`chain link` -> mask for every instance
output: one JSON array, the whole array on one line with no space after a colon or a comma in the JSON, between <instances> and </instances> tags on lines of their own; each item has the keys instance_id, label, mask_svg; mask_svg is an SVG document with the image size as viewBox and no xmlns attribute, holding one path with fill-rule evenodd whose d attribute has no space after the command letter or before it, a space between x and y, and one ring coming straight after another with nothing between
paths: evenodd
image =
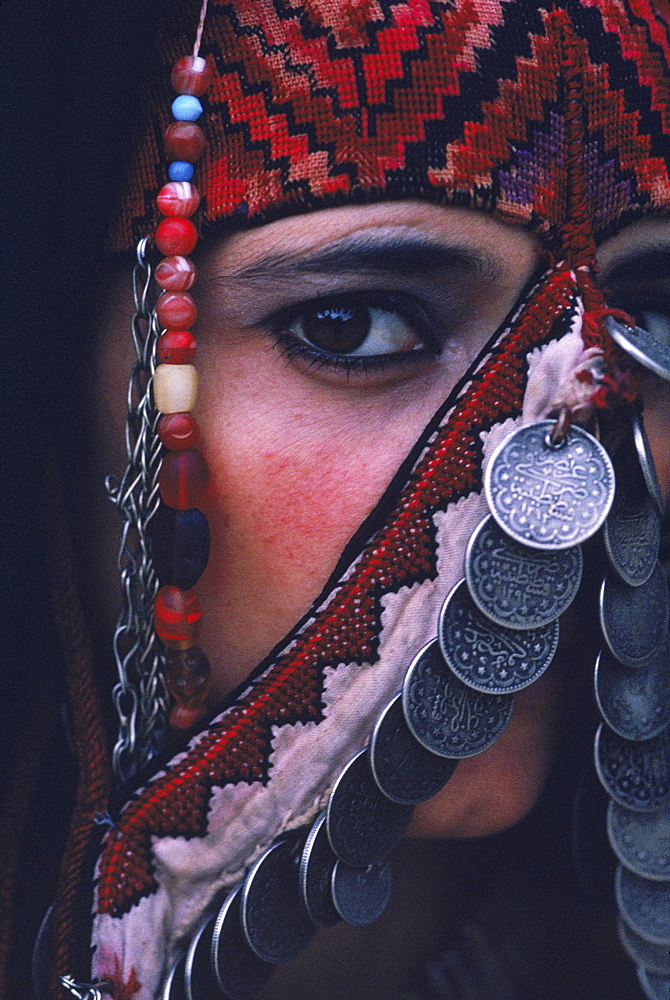
<instances>
[{"instance_id":1,"label":"chain link","mask_svg":"<svg viewBox=\"0 0 670 1000\"><path fill-rule=\"evenodd\" d=\"M148 527L159 506L158 474L161 461L161 444L156 431L160 415L154 406L151 386L156 364L156 341L160 332L152 300L152 270L147 258L148 238L138 243L133 279L135 310L132 321L132 336L136 357L129 380L125 436L128 464L120 480L112 476L107 477L106 488L109 498L123 516L123 523L117 563L120 572L123 603L113 640L113 647L119 680L112 693L119 720L119 736L113 752L113 769L122 781L128 781L157 754L165 730L169 698L163 679L161 653L153 625L153 605L158 583L151 557Z\"/></svg>"},{"instance_id":2,"label":"chain link","mask_svg":"<svg viewBox=\"0 0 670 1000\"><path fill-rule=\"evenodd\" d=\"M75 1000L103 1000L103 993L107 996L112 992L111 985L105 982L96 984L77 984L71 976L66 975L58 977L62 986L70 995Z\"/></svg>"}]
</instances>

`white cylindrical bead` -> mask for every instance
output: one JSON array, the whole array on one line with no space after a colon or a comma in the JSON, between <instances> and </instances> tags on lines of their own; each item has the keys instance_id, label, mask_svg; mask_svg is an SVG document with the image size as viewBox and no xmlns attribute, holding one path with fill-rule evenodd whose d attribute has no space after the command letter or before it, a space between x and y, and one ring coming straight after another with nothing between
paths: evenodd
<instances>
[{"instance_id":1,"label":"white cylindrical bead","mask_svg":"<svg viewBox=\"0 0 670 1000\"><path fill-rule=\"evenodd\" d=\"M155 370L153 382L153 389L154 399L157 410L164 414L191 411L194 407L197 399L198 379L196 368L190 364L179 365L167 364L160 364Z\"/></svg>"}]
</instances>

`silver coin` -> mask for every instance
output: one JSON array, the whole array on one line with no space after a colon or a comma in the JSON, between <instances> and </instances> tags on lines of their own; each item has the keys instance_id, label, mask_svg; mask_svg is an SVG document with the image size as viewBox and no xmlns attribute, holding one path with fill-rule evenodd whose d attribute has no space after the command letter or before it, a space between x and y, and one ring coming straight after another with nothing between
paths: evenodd
<instances>
[{"instance_id":1,"label":"silver coin","mask_svg":"<svg viewBox=\"0 0 670 1000\"><path fill-rule=\"evenodd\" d=\"M492 621L507 628L524 630L546 626L558 618L571 604L580 585L583 561L581 547L551 552L547 552L521 545L503 532L490 514L472 534L466 551L465 562L465 575L470 595L482 613Z\"/></svg>"},{"instance_id":2,"label":"silver coin","mask_svg":"<svg viewBox=\"0 0 670 1000\"><path fill-rule=\"evenodd\" d=\"M240 884L229 893L215 918L212 935L210 961L215 978L219 988L229 1000L250 1000L260 988L268 982L274 970L275 966L262 960L250 947L242 928L240 908L242 884Z\"/></svg>"},{"instance_id":3,"label":"silver coin","mask_svg":"<svg viewBox=\"0 0 670 1000\"><path fill-rule=\"evenodd\" d=\"M670 996L670 976L657 974L641 967L636 970L636 972L641 986L648 1000L667 1000Z\"/></svg>"},{"instance_id":4,"label":"silver coin","mask_svg":"<svg viewBox=\"0 0 670 1000\"><path fill-rule=\"evenodd\" d=\"M657 655L646 665L638 669L630 669L618 663L607 649L603 649L597 659L595 671L595 694L602 716L609 727L625 739L632 740L645 740L657 735L670 724L670 643L668 637Z\"/></svg>"},{"instance_id":5,"label":"silver coin","mask_svg":"<svg viewBox=\"0 0 670 1000\"><path fill-rule=\"evenodd\" d=\"M184 973L185 967L185 956L182 956L172 967L169 972L161 993L160 1000L186 1000Z\"/></svg>"},{"instance_id":6,"label":"silver coin","mask_svg":"<svg viewBox=\"0 0 670 1000\"><path fill-rule=\"evenodd\" d=\"M632 420L632 429L635 448L647 489L659 512L663 513L663 498L651 450L644 427L643 418L640 413L634 413Z\"/></svg>"},{"instance_id":7,"label":"silver coin","mask_svg":"<svg viewBox=\"0 0 670 1000\"><path fill-rule=\"evenodd\" d=\"M600 623L604 638L613 656L621 663L629 667L641 667L648 663L659 653L667 635L670 605L666 576L660 563L656 562L654 570L648 580L640 586L634 588L623 582L610 572L605 575L600 594Z\"/></svg>"},{"instance_id":8,"label":"silver coin","mask_svg":"<svg viewBox=\"0 0 670 1000\"><path fill-rule=\"evenodd\" d=\"M589 434L578 426L571 426L561 444L553 447L548 443L555 421L545 420L518 429L497 447L492 456L485 473L485 493L491 512L503 531L522 544L545 550L570 549L592 536L605 520L613 500L615 479L612 464L604 448Z\"/></svg>"},{"instance_id":9,"label":"silver coin","mask_svg":"<svg viewBox=\"0 0 670 1000\"><path fill-rule=\"evenodd\" d=\"M623 865L635 874L651 880L670 881L670 803L650 814L635 813L623 808L615 802L610 802L608 807L607 822L608 837L612 848Z\"/></svg>"},{"instance_id":10,"label":"silver coin","mask_svg":"<svg viewBox=\"0 0 670 1000\"><path fill-rule=\"evenodd\" d=\"M310 830L301 856L299 878L302 897L309 915L315 924L320 927L333 925L340 920L340 916L333 903L331 885L332 874L337 858L330 845L325 822L326 816L325 810L319 816Z\"/></svg>"},{"instance_id":11,"label":"silver coin","mask_svg":"<svg viewBox=\"0 0 670 1000\"><path fill-rule=\"evenodd\" d=\"M670 946L670 884L646 880L630 872L620 864L617 869L615 877L615 892L617 904L623 920L641 937L650 943L666 947Z\"/></svg>"},{"instance_id":12,"label":"silver coin","mask_svg":"<svg viewBox=\"0 0 670 1000\"><path fill-rule=\"evenodd\" d=\"M451 672L442 655L438 640L434 640L422 649L415 658L406 675L403 691L403 709L408 726L418 741L430 751L445 757L460 759L477 755L496 742L507 726L512 716L514 701L514 695L494 695L478 692L464 684Z\"/></svg>"},{"instance_id":13,"label":"silver coin","mask_svg":"<svg viewBox=\"0 0 670 1000\"><path fill-rule=\"evenodd\" d=\"M609 796L625 808L642 813L654 812L670 801L670 736L668 728L652 739L639 742L628 741L613 733L605 724L601 724L595 737L595 765L600 780Z\"/></svg>"},{"instance_id":14,"label":"silver coin","mask_svg":"<svg viewBox=\"0 0 670 1000\"><path fill-rule=\"evenodd\" d=\"M388 864L372 865L365 868L355 868L338 860L332 873L332 896L336 907L343 920L348 924L359 927L369 926L377 920L385 910L390 899L392 886L392 874Z\"/></svg>"},{"instance_id":15,"label":"silver coin","mask_svg":"<svg viewBox=\"0 0 670 1000\"><path fill-rule=\"evenodd\" d=\"M623 920L619 919L617 928L620 941L627 954L635 963L643 966L648 971L661 975L670 975L670 952L666 947L653 944L643 939L630 928Z\"/></svg>"},{"instance_id":16,"label":"silver coin","mask_svg":"<svg viewBox=\"0 0 670 1000\"><path fill-rule=\"evenodd\" d=\"M649 494L638 463L625 452L616 464L617 486L612 507L604 525L603 539L610 564L619 577L626 583L633 586L639 586L647 581L653 572L658 555L661 522L657 506Z\"/></svg>"},{"instance_id":17,"label":"silver coin","mask_svg":"<svg viewBox=\"0 0 670 1000\"><path fill-rule=\"evenodd\" d=\"M381 792L392 801L402 804L414 805L432 798L446 783L452 775L457 765L457 761L432 753L418 742L407 725L402 706L402 694L398 694L386 707L379 716L371 737L369 748L372 775Z\"/></svg>"},{"instance_id":18,"label":"silver coin","mask_svg":"<svg viewBox=\"0 0 670 1000\"><path fill-rule=\"evenodd\" d=\"M214 917L210 917L199 926L192 939L185 960L184 977L186 1000L203 1000L217 990L211 961L212 939L214 924Z\"/></svg>"},{"instance_id":19,"label":"silver coin","mask_svg":"<svg viewBox=\"0 0 670 1000\"><path fill-rule=\"evenodd\" d=\"M242 925L246 939L252 949L263 961L276 964L288 961L298 955L308 945L316 930L305 909L299 888L298 863L294 840L287 838L276 842L257 860L250 870L242 887L241 910Z\"/></svg>"},{"instance_id":20,"label":"silver coin","mask_svg":"<svg viewBox=\"0 0 670 1000\"><path fill-rule=\"evenodd\" d=\"M342 771L331 793L327 808L326 820L328 836L331 846L338 858L355 867L362 867L384 861L403 836L413 812L413 807L392 802L381 793L372 776L367 748L357 754Z\"/></svg>"},{"instance_id":21,"label":"silver coin","mask_svg":"<svg viewBox=\"0 0 670 1000\"><path fill-rule=\"evenodd\" d=\"M559 622L553 621L543 627L523 631L507 629L490 621L477 607L470 596L466 582L462 580L450 592L441 611L438 630L441 651L449 667L462 682L480 692L497 695L514 693L530 685L547 669L556 651L559 635Z\"/></svg>"},{"instance_id":22,"label":"silver coin","mask_svg":"<svg viewBox=\"0 0 670 1000\"><path fill-rule=\"evenodd\" d=\"M653 334L639 326L632 327L610 316L605 319L606 327L612 338L629 356L633 358L644 367L666 380L670 380L670 347Z\"/></svg>"}]
</instances>

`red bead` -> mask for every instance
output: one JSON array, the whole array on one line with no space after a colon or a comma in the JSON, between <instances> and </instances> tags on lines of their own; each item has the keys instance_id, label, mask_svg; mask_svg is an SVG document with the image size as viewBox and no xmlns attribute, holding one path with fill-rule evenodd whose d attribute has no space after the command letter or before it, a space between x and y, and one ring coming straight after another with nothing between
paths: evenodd
<instances>
[{"instance_id":1,"label":"red bead","mask_svg":"<svg viewBox=\"0 0 670 1000\"><path fill-rule=\"evenodd\" d=\"M167 649L164 666L164 676L167 688L173 698L183 706L190 707L201 707L209 695L211 687L211 667L205 655L197 645L187 650L179 650Z\"/></svg>"},{"instance_id":2,"label":"red bead","mask_svg":"<svg viewBox=\"0 0 670 1000\"><path fill-rule=\"evenodd\" d=\"M185 730L189 729L207 715L207 709L203 707L187 707L176 703L172 708L169 715L169 725L176 729Z\"/></svg>"},{"instance_id":3,"label":"red bead","mask_svg":"<svg viewBox=\"0 0 670 1000\"><path fill-rule=\"evenodd\" d=\"M177 291L187 291L193 286L197 279L197 269L191 260L183 256L170 256L165 258L157 265L155 273L155 280L162 288Z\"/></svg>"},{"instance_id":4,"label":"red bead","mask_svg":"<svg viewBox=\"0 0 670 1000\"><path fill-rule=\"evenodd\" d=\"M160 252L166 255L188 255L194 248L198 239L197 229L191 220L183 217L170 217L162 220L158 225L155 233L154 240Z\"/></svg>"},{"instance_id":5,"label":"red bead","mask_svg":"<svg viewBox=\"0 0 670 1000\"><path fill-rule=\"evenodd\" d=\"M154 604L154 625L157 636L171 649L189 649L196 643L201 626L202 610L196 593L192 590L186 591L170 586L163 586L157 593Z\"/></svg>"},{"instance_id":6,"label":"red bead","mask_svg":"<svg viewBox=\"0 0 670 1000\"><path fill-rule=\"evenodd\" d=\"M200 202L200 195L197 189L189 182L170 181L162 187L157 197L157 205L162 214L169 217L190 217L197 209Z\"/></svg>"},{"instance_id":7,"label":"red bead","mask_svg":"<svg viewBox=\"0 0 670 1000\"><path fill-rule=\"evenodd\" d=\"M156 307L157 317L162 328L169 330L181 330L191 327L197 317L197 307L193 299L188 293L180 292L166 291L159 297Z\"/></svg>"},{"instance_id":8,"label":"red bead","mask_svg":"<svg viewBox=\"0 0 670 1000\"><path fill-rule=\"evenodd\" d=\"M198 450L190 449L170 451L164 456L159 473L158 479L160 494L164 502L170 507L180 510L186 510L198 507L208 486L209 474L206 462Z\"/></svg>"},{"instance_id":9,"label":"red bead","mask_svg":"<svg viewBox=\"0 0 670 1000\"><path fill-rule=\"evenodd\" d=\"M193 361L196 351L196 343L195 339L190 331L174 330L169 330L157 340L157 359L158 363L177 364L189 364Z\"/></svg>"},{"instance_id":10,"label":"red bead","mask_svg":"<svg viewBox=\"0 0 670 1000\"><path fill-rule=\"evenodd\" d=\"M186 56L179 59L172 68L171 81L173 88L177 93L192 95L198 97L205 93L211 82L212 72L205 58L195 56Z\"/></svg>"},{"instance_id":11,"label":"red bead","mask_svg":"<svg viewBox=\"0 0 670 1000\"><path fill-rule=\"evenodd\" d=\"M183 160L194 163L200 158L206 146L205 136L201 128L194 123L183 121L178 121L171 124L167 129L165 135L165 147L168 159Z\"/></svg>"},{"instance_id":12,"label":"red bead","mask_svg":"<svg viewBox=\"0 0 670 1000\"><path fill-rule=\"evenodd\" d=\"M160 440L170 450L180 450L191 447L196 444L200 434L199 427L195 418L190 412L180 412L164 415L160 418L157 429Z\"/></svg>"}]
</instances>

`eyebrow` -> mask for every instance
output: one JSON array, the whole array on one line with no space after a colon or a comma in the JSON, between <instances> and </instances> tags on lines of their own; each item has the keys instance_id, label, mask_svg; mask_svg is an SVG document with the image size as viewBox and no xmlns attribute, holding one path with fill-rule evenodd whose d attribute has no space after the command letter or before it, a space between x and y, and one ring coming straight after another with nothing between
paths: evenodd
<instances>
[{"instance_id":1,"label":"eyebrow","mask_svg":"<svg viewBox=\"0 0 670 1000\"><path fill-rule=\"evenodd\" d=\"M275 253L225 276L225 280L252 284L297 278L307 275L339 275L351 273L373 275L427 275L437 271L452 270L462 271L465 275L495 282L502 272L502 262L486 250L459 243L450 244L418 235L397 236L354 235L343 238L313 252Z\"/></svg>"},{"instance_id":2,"label":"eyebrow","mask_svg":"<svg viewBox=\"0 0 670 1000\"><path fill-rule=\"evenodd\" d=\"M613 261L601 271L601 285L606 286L619 284L625 286L633 282L637 282L641 279L646 282L670 278L670 244L662 243L657 245L645 245L630 251Z\"/></svg>"}]
</instances>

